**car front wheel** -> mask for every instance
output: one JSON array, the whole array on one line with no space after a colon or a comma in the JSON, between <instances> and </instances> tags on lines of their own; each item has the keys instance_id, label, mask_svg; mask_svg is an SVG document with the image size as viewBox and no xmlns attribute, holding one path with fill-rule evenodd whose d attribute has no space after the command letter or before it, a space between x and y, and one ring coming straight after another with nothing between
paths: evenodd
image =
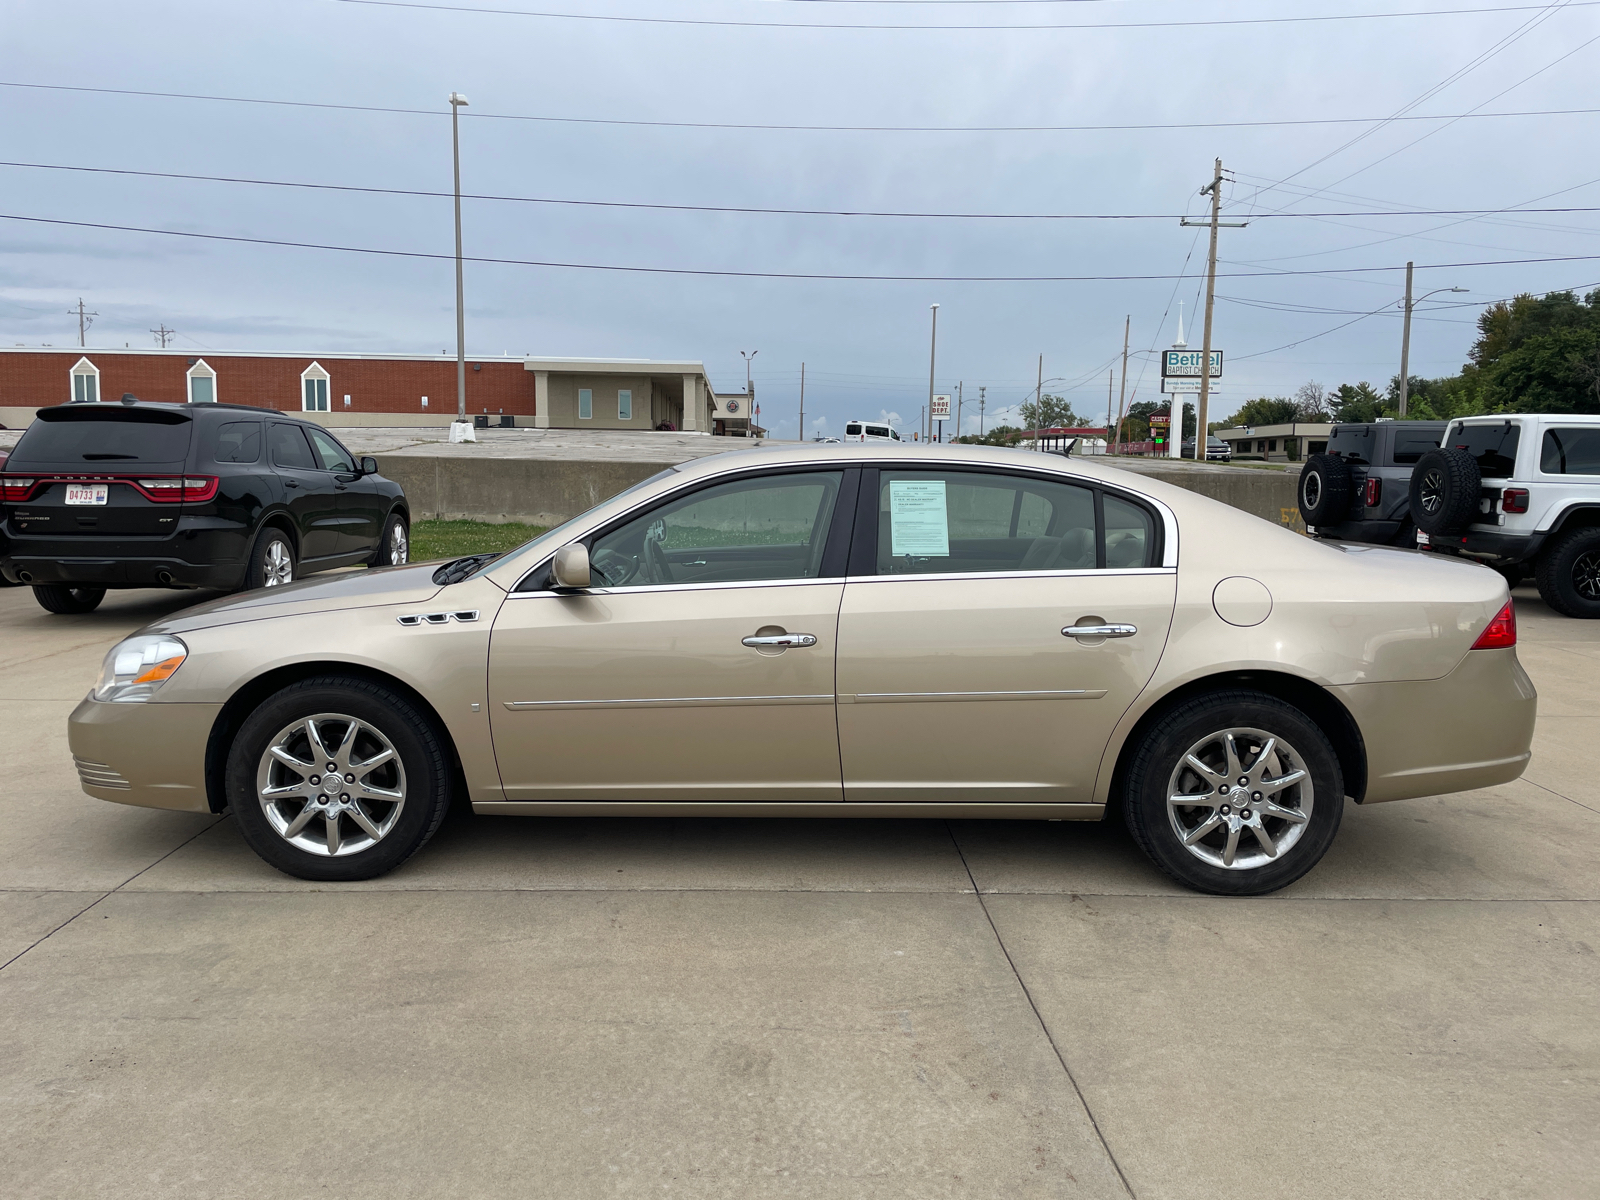
<instances>
[{"instance_id":1,"label":"car front wheel","mask_svg":"<svg viewBox=\"0 0 1600 1200\"><path fill-rule=\"evenodd\" d=\"M394 869L421 848L436 831L450 802L451 778L443 741L431 722L408 698L377 683L330 675L295 683L272 695L246 719L229 752L226 771L228 801L246 841L269 864L289 875L316 881L352 881L372 878Z\"/></svg>"},{"instance_id":2,"label":"car front wheel","mask_svg":"<svg viewBox=\"0 0 1600 1200\"><path fill-rule=\"evenodd\" d=\"M405 565L409 560L409 530L405 518L397 513L390 516L387 520L378 550L368 565L374 567L383 567Z\"/></svg>"},{"instance_id":3,"label":"car front wheel","mask_svg":"<svg viewBox=\"0 0 1600 1200\"><path fill-rule=\"evenodd\" d=\"M1250 691L1227 691L1188 700L1160 719L1138 745L1124 795L1124 816L1131 835L1159 868L1188 888L1219 895L1262 895L1286 886L1309 871L1324 856L1340 825L1345 792L1338 760L1326 736L1306 714L1273 696Z\"/></svg>"}]
</instances>

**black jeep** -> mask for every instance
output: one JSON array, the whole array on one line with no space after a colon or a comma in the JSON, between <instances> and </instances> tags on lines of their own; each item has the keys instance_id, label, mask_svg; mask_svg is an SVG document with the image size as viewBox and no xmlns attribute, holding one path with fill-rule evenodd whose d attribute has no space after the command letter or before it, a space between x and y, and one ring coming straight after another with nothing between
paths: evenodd
<instances>
[{"instance_id":1,"label":"black jeep","mask_svg":"<svg viewBox=\"0 0 1600 1200\"><path fill-rule=\"evenodd\" d=\"M378 474L374 458L357 459L323 428L272 410L225 404L157 404L129 399L119 403L74 403L40 410L0 472L0 573L10 582L31 585L41 606L55 613L85 613L99 605L107 589L158 587L250 588L281 585L310 572L341 566L401 564L408 560L408 507L400 486Z\"/></svg>"},{"instance_id":2,"label":"black jeep","mask_svg":"<svg viewBox=\"0 0 1600 1200\"><path fill-rule=\"evenodd\" d=\"M1334 425L1329 438L1327 452L1310 456L1303 465L1298 488L1299 509L1308 531L1316 536L1356 542L1413 547L1416 539L1409 509L1409 484L1414 467L1424 454L1437 448L1448 423L1441 421L1388 421Z\"/></svg>"}]
</instances>

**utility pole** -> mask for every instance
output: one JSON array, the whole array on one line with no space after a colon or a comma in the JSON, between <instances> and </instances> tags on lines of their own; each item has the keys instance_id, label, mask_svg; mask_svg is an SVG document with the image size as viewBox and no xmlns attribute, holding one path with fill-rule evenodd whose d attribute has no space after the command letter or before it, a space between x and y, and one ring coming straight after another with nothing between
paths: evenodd
<instances>
[{"instance_id":1,"label":"utility pole","mask_svg":"<svg viewBox=\"0 0 1600 1200\"><path fill-rule=\"evenodd\" d=\"M1118 402L1117 417L1113 446L1113 453L1122 441L1122 429L1126 405L1126 386L1127 364L1129 349L1129 339L1131 328L1131 313L1125 319L1125 332L1124 347L1122 357L1122 370L1121 391Z\"/></svg>"},{"instance_id":2,"label":"utility pole","mask_svg":"<svg viewBox=\"0 0 1600 1200\"><path fill-rule=\"evenodd\" d=\"M459 158L459 109L468 105L467 97L453 91L448 98L451 107L454 193L456 315L457 335L457 375L458 411L455 423L460 427L459 440L476 440L467 419L465 395L463 250L461 211L461 192Z\"/></svg>"},{"instance_id":3,"label":"utility pole","mask_svg":"<svg viewBox=\"0 0 1600 1200\"><path fill-rule=\"evenodd\" d=\"M802 361L800 381L799 426L797 440L803 443L805 441L804 430L804 397L806 364Z\"/></svg>"},{"instance_id":4,"label":"utility pole","mask_svg":"<svg viewBox=\"0 0 1600 1200\"><path fill-rule=\"evenodd\" d=\"M1111 419L1115 374L1115 370L1112 369L1108 371L1108 399L1107 414L1108 426Z\"/></svg>"},{"instance_id":5,"label":"utility pole","mask_svg":"<svg viewBox=\"0 0 1600 1200\"><path fill-rule=\"evenodd\" d=\"M1211 199L1210 229L1200 387L1197 410L1196 462L1205 462L1210 388L1210 358L1212 339L1218 236L1219 227L1244 228L1248 222L1220 222L1220 185L1224 181L1221 157L1216 160L1213 181L1201 190L1202 195L1209 194ZM1175 437L1180 448L1182 441L1182 405L1175 404L1171 407L1178 412L1175 433L1169 425L1169 437ZM1181 225L1201 224L1183 219Z\"/></svg>"},{"instance_id":6,"label":"utility pole","mask_svg":"<svg viewBox=\"0 0 1600 1200\"><path fill-rule=\"evenodd\" d=\"M930 344L930 368L928 400L923 421L924 425L922 437L923 442L930 440L932 423L931 418L935 385L936 343L938 302L930 305L932 317Z\"/></svg>"},{"instance_id":7,"label":"utility pole","mask_svg":"<svg viewBox=\"0 0 1600 1200\"><path fill-rule=\"evenodd\" d=\"M964 381L958 381L957 406L957 410L953 440L958 440L961 435L961 413L963 401L963 393Z\"/></svg>"},{"instance_id":8,"label":"utility pole","mask_svg":"<svg viewBox=\"0 0 1600 1200\"><path fill-rule=\"evenodd\" d=\"M165 327L164 322L156 329L150 330L158 339L160 347L164 349L167 347L169 340L175 336L176 331Z\"/></svg>"},{"instance_id":9,"label":"utility pole","mask_svg":"<svg viewBox=\"0 0 1600 1200\"><path fill-rule=\"evenodd\" d=\"M1035 427L1034 450L1039 451L1041 443L1040 435L1041 419L1042 395L1042 352L1038 360L1038 380L1036 386L1035 413L1034 422Z\"/></svg>"},{"instance_id":10,"label":"utility pole","mask_svg":"<svg viewBox=\"0 0 1600 1200\"><path fill-rule=\"evenodd\" d=\"M984 435L984 415L986 403L986 385L980 385L979 391L980 391L979 405L980 409L980 438Z\"/></svg>"},{"instance_id":11,"label":"utility pole","mask_svg":"<svg viewBox=\"0 0 1600 1200\"><path fill-rule=\"evenodd\" d=\"M1409 347L1413 301L1413 262L1408 261L1406 265L1406 279L1404 305L1403 336L1400 370L1398 415L1402 420L1407 416L1408 393L1408 369Z\"/></svg>"},{"instance_id":12,"label":"utility pole","mask_svg":"<svg viewBox=\"0 0 1600 1200\"><path fill-rule=\"evenodd\" d=\"M96 312L85 312L84 300L80 297L75 309L67 310L68 315L76 315L78 319L80 338L80 347L86 347L86 330L92 323L93 318L100 315Z\"/></svg>"}]
</instances>

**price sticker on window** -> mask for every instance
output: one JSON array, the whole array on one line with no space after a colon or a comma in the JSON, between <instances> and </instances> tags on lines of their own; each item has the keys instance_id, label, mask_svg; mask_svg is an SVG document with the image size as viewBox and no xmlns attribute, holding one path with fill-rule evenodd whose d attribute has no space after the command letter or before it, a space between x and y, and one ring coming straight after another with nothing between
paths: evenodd
<instances>
[{"instance_id":1,"label":"price sticker on window","mask_svg":"<svg viewBox=\"0 0 1600 1200\"><path fill-rule=\"evenodd\" d=\"M892 556L933 557L949 557L949 546L945 480L926 481L891 480L889 484L891 544Z\"/></svg>"}]
</instances>

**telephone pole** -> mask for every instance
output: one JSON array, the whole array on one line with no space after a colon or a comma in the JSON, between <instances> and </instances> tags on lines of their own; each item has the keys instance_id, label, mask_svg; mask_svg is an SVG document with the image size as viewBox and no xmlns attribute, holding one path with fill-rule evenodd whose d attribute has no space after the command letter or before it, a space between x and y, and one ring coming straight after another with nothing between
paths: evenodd
<instances>
[{"instance_id":1,"label":"telephone pole","mask_svg":"<svg viewBox=\"0 0 1600 1200\"><path fill-rule=\"evenodd\" d=\"M963 401L963 395L964 381L958 381L957 404L957 410L953 440L958 440L961 436L961 413Z\"/></svg>"},{"instance_id":2,"label":"telephone pole","mask_svg":"<svg viewBox=\"0 0 1600 1200\"><path fill-rule=\"evenodd\" d=\"M931 416L935 386L936 343L938 302L930 306L932 317L930 344L930 370L928 400L923 421L922 440L926 443L931 437L932 420Z\"/></svg>"},{"instance_id":3,"label":"telephone pole","mask_svg":"<svg viewBox=\"0 0 1600 1200\"><path fill-rule=\"evenodd\" d=\"M68 315L76 315L78 319L80 338L80 347L86 347L86 330L92 323L93 318L100 315L96 312L85 312L84 300L80 297L75 309L67 310Z\"/></svg>"},{"instance_id":4,"label":"telephone pole","mask_svg":"<svg viewBox=\"0 0 1600 1200\"><path fill-rule=\"evenodd\" d=\"M1127 361L1129 350L1129 339L1131 328L1131 313L1125 319L1125 332L1124 347L1122 357L1122 367L1121 390L1119 397L1113 447L1113 453L1117 452L1116 447L1120 445L1126 402L1126 385Z\"/></svg>"},{"instance_id":5,"label":"telephone pole","mask_svg":"<svg viewBox=\"0 0 1600 1200\"><path fill-rule=\"evenodd\" d=\"M455 273L457 353L457 387L458 411L452 428L461 427L451 440L476 440L467 419L465 394L464 319L463 247L461 213L461 192L459 158L459 109L468 106L468 99L463 95L452 91L449 97L452 125L452 151L454 194Z\"/></svg>"},{"instance_id":6,"label":"telephone pole","mask_svg":"<svg viewBox=\"0 0 1600 1200\"><path fill-rule=\"evenodd\" d=\"M986 403L986 385L980 385L979 391L980 393L979 401L980 413L980 438L984 435L984 415Z\"/></svg>"},{"instance_id":7,"label":"telephone pole","mask_svg":"<svg viewBox=\"0 0 1600 1200\"><path fill-rule=\"evenodd\" d=\"M1220 189L1224 179L1222 161L1219 156L1215 161L1213 182L1200 190L1202 195L1209 194L1211 200L1210 231L1200 385L1197 410L1196 462L1205 462L1211 373L1210 369L1218 239L1218 228L1244 228L1248 222L1220 222ZM1171 408L1178 413L1175 433L1169 425L1169 437L1175 438L1180 449L1182 441L1182 404L1174 404ZM1180 225L1196 225L1203 224L1182 219Z\"/></svg>"},{"instance_id":8,"label":"telephone pole","mask_svg":"<svg viewBox=\"0 0 1600 1200\"><path fill-rule=\"evenodd\" d=\"M1407 416L1409 384L1409 347L1412 312L1415 304L1441 292L1465 292L1469 289L1458 287L1439 288L1413 300L1413 263L1406 263L1406 290L1403 304L1404 310L1403 333L1398 399L1398 415L1402 420Z\"/></svg>"},{"instance_id":9,"label":"telephone pole","mask_svg":"<svg viewBox=\"0 0 1600 1200\"><path fill-rule=\"evenodd\" d=\"M800 381L799 420L799 428L797 440L803 443L805 439L804 432L804 397L806 364L802 361Z\"/></svg>"},{"instance_id":10,"label":"telephone pole","mask_svg":"<svg viewBox=\"0 0 1600 1200\"><path fill-rule=\"evenodd\" d=\"M161 348L166 348L170 339L175 336L176 331L165 327L164 322L157 328L149 331L157 337Z\"/></svg>"},{"instance_id":11,"label":"telephone pole","mask_svg":"<svg viewBox=\"0 0 1600 1200\"><path fill-rule=\"evenodd\" d=\"M1035 429L1034 450L1039 451L1041 443L1040 434L1042 398L1042 353L1038 359L1038 381L1036 385L1036 392L1034 422Z\"/></svg>"}]
</instances>

